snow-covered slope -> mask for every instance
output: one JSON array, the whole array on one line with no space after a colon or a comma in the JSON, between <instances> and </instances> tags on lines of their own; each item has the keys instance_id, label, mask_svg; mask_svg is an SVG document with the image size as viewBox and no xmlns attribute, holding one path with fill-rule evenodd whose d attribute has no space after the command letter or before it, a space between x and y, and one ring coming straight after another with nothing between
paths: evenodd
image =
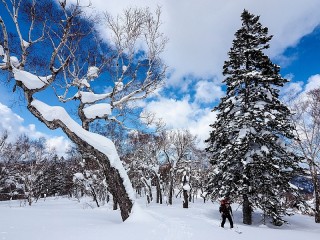
<instances>
[{"instance_id":1,"label":"snow-covered slope","mask_svg":"<svg viewBox=\"0 0 320 240\"><path fill-rule=\"evenodd\" d=\"M257 212L254 216L254 225L246 226L241 223L241 210L236 203L232 205L234 213L235 228L242 232L241 234L229 229L228 221L225 229L219 228L220 216L218 212L218 203L203 203L201 199L191 204L189 209L183 209L179 198L172 206L153 204L147 205L143 199L138 200L131 217L123 224L119 212L111 210L112 206L107 206L100 208L94 208L94 204L89 202L80 202L66 198L49 198L45 200L41 199L31 207L27 206L20 207L21 202L17 201L7 202L0 202L0 239L11 240L101 240L111 239L118 240L159 240L216 239L275 240L281 239L296 240L306 239L311 240L319 239L320 233L320 225L315 223L312 217L297 215L286 219L291 223L281 227L275 227L261 224L261 217Z\"/></svg>"}]
</instances>

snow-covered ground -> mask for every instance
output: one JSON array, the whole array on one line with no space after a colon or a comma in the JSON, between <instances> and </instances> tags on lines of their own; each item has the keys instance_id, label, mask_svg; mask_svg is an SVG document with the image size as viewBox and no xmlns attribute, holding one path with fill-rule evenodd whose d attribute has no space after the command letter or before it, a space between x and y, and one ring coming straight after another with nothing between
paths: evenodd
<instances>
[{"instance_id":1,"label":"snow-covered ground","mask_svg":"<svg viewBox=\"0 0 320 240\"><path fill-rule=\"evenodd\" d=\"M287 218L290 223L280 227L274 227L270 224L262 225L260 214L256 213L254 217L254 223L250 226L246 226L241 223L241 211L236 204L232 205L234 213L235 229L230 231L228 220L225 229L219 228L220 216L218 212L219 203L208 202L204 204L201 199L191 204L189 209L183 209L181 203L178 198L173 206L161 205L153 203L146 205L144 199L138 199L132 215L126 222L122 222L119 211L113 211L110 206L95 208L93 203L83 201L79 202L75 199L61 198L52 198L42 199L30 206L21 206L21 201L0 202L0 240L7 240L104 240L108 239L121 240L161 240L216 239L275 240L281 240L285 239L294 240L306 239L311 240L318 240L320 236L320 225L315 223L312 217L297 215ZM237 229L243 233L235 232Z\"/></svg>"}]
</instances>

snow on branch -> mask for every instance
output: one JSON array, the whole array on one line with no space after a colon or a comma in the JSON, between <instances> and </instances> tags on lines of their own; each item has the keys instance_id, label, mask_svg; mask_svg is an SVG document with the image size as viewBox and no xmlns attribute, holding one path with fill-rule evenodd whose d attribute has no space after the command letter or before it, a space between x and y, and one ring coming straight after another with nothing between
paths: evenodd
<instances>
[{"instance_id":1,"label":"snow on branch","mask_svg":"<svg viewBox=\"0 0 320 240\"><path fill-rule=\"evenodd\" d=\"M107 103L98 103L93 105L92 105L83 109L85 116L90 119L95 119L96 117L101 118L102 118L106 116L111 115L111 105Z\"/></svg>"},{"instance_id":2,"label":"snow on branch","mask_svg":"<svg viewBox=\"0 0 320 240\"><path fill-rule=\"evenodd\" d=\"M119 157L116 150L114 143L109 139L101 135L94 133L88 131L84 129L75 121L71 118L64 108L57 106L50 106L38 100L33 100L31 105L37 109L47 121L51 122L57 120L61 121L66 127L84 141L86 142L108 157L111 166L118 170L121 177L126 190L130 199L134 200L135 198L131 183Z\"/></svg>"},{"instance_id":3,"label":"snow on branch","mask_svg":"<svg viewBox=\"0 0 320 240\"><path fill-rule=\"evenodd\" d=\"M75 95L75 97L80 98L81 102L86 104L87 103L94 103L98 101L103 100L110 97L111 95L110 93L102 94L96 94L92 92L85 92L81 91Z\"/></svg>"},{"instance_id":4,"label":"snow on branch","mask_svg":"<svg viewBox=\"0 0 320 240\"><path fill-rule=\"evenodd\" d=\"M95 66L92 66L88 68L88 70L87 75L88 79L93 79L98 77L99 69L99 68Z\"/></svg>"},{"instance_id":5,"label":"snow on branch","mask_svg":"<svg viewBox=\"0 0 320 240\"><path fill-rule=\"evenodd\" d=\"M29 90L40 89L47 85L49 81L52 77L52 75L47 76L43 77L38 76L22 70L15 69L13 70L14 76L14 77L17 81L21 81L25 87L27 87Z\"/></svg>"},{"instance_id":6,"label":"snow on branch","mask_svg":"<svg viewBox=\"0 0 320 240\"><path fill-rule=\"evenodd\" d=\"M5 56L4 49L2 45L0 45L0 55L1 57Z\"/></svg>"}]
</instances>

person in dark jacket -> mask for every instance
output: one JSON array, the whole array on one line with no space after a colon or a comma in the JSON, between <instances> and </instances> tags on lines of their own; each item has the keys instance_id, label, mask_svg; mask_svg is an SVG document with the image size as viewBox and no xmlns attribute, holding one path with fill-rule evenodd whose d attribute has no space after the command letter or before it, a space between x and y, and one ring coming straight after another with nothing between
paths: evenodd
<instances>
[{"instance_id":1,"label":"person in dark jacket","mask_svg":"<svg viewBox=\"0 0 320 240\"><path fill-rule=\"evenodd\" d=\"M226 200L222 200L221 203L219 210L220 213L222 218L221 227L224 227L224 225L226 221L227 218L230 224L230 228L233 228L232 211L232 209L228 201Z\"/></svg>"}]
</instances>

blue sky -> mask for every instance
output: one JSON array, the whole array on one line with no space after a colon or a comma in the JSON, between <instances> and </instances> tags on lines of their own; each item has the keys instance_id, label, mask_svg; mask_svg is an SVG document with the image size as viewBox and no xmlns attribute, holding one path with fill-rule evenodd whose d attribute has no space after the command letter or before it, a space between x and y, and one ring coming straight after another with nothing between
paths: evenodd
<instances>
[{"instance_id":1,"label":"blue sky","mask_svg":"<svg viewBox=\"0 0 320 240\"><path fill-rule=\"evenodd\" d=\"M241 27L240 15L244 8L254 14L261 15L260 20L263 25L269 28L269 33L274 35L267 53L275 63L281 66L282 75L292 80L283 90L284 93L288 92L297 94L303 91L320 85L320 53L320 15L318 11L320 4L319 0L294 1L290 0L271 0L267 1L259 0L168 0L91 0L94 10L105 10L112 14L118 14L125 8L129 6L148 7L152 10L159 4L162 8L163 31L169 39L166 50L163 54L163 58L168 66L168 77L166 86L153 95L143 106L147 109L154 112L165 121L170 128L186 128L203 139L207 137L210 131L209 126L215 119L215 114L210 111L224 94L222 82L222 66L227 57L227 53L231 46L235 31ZM45 126L27 112L22 104L11 104L18 96L13 94L9 89L1 85L0 90L0 102L5 113L0 114L0 122L4 122L1 118L12 119L11 122L30 133L42 134L58 137L62 135L61 131L48 131ZM98 26L102 35L108 37L101 26ZM63 139L59 137L59 146L66 144ZM0 13L3 17L3 8Z\"/></svg>"}]
</instances>

